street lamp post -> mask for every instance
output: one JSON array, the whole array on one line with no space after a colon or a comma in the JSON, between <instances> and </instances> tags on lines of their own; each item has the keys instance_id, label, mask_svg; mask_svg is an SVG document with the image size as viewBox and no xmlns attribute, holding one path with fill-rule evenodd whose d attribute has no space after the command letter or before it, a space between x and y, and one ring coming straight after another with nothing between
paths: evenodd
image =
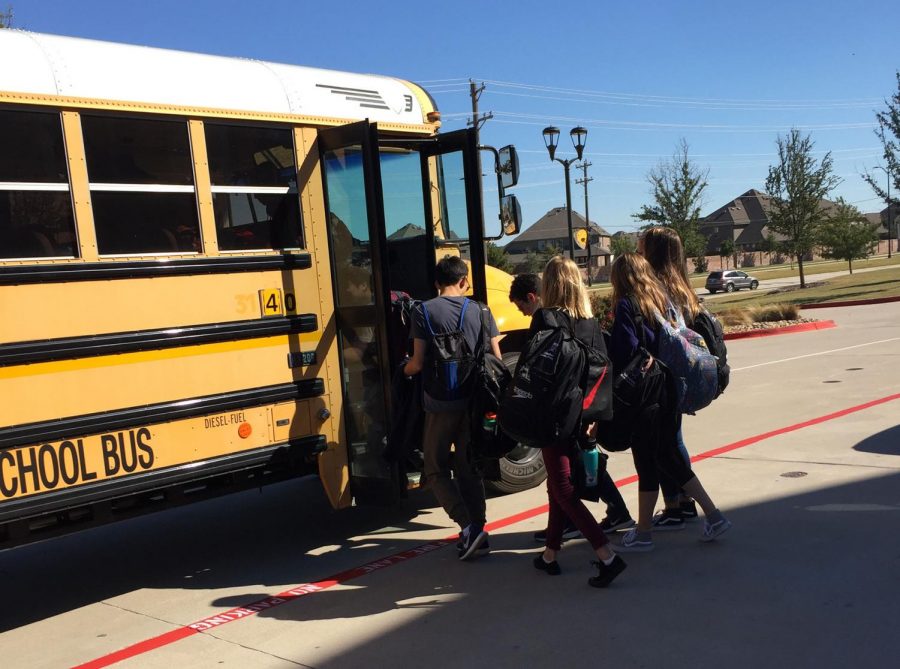
<instances>
[{"instance_id":1,"label":"street lamp post","mask_svg":"<svg viewBox=\"0 0 900 669\"><path fill-rule=\"evenodd\" d=\"M887 200L888 208L887 213L888 217L887 230L887 256L889 260L891 257L892 229L893 222L892 219L892 204L890 194L891 175L886 168L877 165L875 169L879 169L885 172L887 184Z\"/></svg>"},{"instance_id":2,"label":"street lamp post","mask_svg":"<svg viewBox=\"0 0 900 669\"><path fill-rule=\"evenodd\" d=\"M577 158L565 160L554 157L560 132L558 128L551 126L541 131L551 160L561 163L564 169L566 188L566 200L568 235L569 251L570 259L574 260L574 246L572 222L572 213L569 169L571 164L582 159L587 132L586 128L580 126L570 129L570 135L577 154Z\"/></svg>"}]
</instances>

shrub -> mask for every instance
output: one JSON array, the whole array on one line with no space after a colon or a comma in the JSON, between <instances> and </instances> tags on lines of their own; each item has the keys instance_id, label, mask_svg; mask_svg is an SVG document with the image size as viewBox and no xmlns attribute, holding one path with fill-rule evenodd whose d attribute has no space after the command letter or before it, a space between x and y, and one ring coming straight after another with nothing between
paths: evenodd
<instances>
[{"instance_id":1,"label":"shrub","mask_svg":"<svg viewBox=\"0 0 900 669\"><path fill-rule=\"evenodd\" d=\"M611 294L601 294L593 291L590 295L590 301L592 310L600 325L602 330L610 331L614 319L612 299Z\"/></svg>"},{"instance_id":2,"label":"shrub","mask_svg":"<svg viewBox=\"0 0 900 669\"><path fill-rule=\"evenodd\" d=\"M795 320L799 318L799 308L796 304L781 303L753 307L750 311L750 315L754 322L771 322L787 320Z\"/></svg>"},{"instance_id":3,"label":"shrub","mask_svg":"<svg viewBox=\"0 0 900 669\"><path fill-rule=\"evenodd\" d=\"M756 257L755 253L743 253L741 260L741 267L756 267Z\"/></svg>"},{"instance_id":4,"label":"shrub","mask_svg":"<svg viewBox=\"0 0 900 669\"><path fill-rule=\"evenodd\" d=\"M718 319L726 326L738 326L751 324L753 320L747 310L742 308L731 308L718 313L717 314Z\"/></svg>"},{"instance_id":5,"label":"shrub","mask_svg":"<svg viewBox=\"0 0 900 669\"><path fill-rule=\"evenodd\" d=\"M777 253L772 254L770 258L770 265L778 265L786 263L786 258L783 254L775 252Z\"/></svg>"},{"instance_id":6,"label":"shrub","mask_svg":"<svg viewBox=\"0 0 900 669\"><path fill-rule=\"evenodd\" d=\"M708 268L708 262L706 256L699 256L693 259L695 273L700 273L698 274L706 273Z\"/></svg>"}]
</instances>

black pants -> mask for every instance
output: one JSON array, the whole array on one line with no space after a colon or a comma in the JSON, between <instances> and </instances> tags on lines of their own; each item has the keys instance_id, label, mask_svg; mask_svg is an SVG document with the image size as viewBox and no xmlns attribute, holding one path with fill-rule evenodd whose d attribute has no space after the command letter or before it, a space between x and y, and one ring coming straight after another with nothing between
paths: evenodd
<instances>
[{"instance_id":1,"label":"black pants","mask_svg":"<svg viewBox=\"0 0 900 669\"><path fill-rule=\"evenodd\" d=\"M639 421L642 427L632 446L632 453L639 480L639 492L655 492L659 489L661 477L667 480L667 488L679 489L694 477L694 473L684 459L677 445L677 428L680 423L680 416L671 404L664 399L663 403L649 407L641 414Z\"/></svg>"}]
</instances>

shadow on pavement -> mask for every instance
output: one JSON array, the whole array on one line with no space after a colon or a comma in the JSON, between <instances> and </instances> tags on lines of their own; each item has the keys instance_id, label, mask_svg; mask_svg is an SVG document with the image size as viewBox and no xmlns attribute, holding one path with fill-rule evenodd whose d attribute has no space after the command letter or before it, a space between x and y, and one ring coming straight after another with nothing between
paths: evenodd
<instances>
[{"instance_id":1,"label":"shadow on pavement","mask_svg":"<svg viewBox=\"0 0 900 669\"><path fill-rule=\"evenodd\" d=\"M853 450L870 453L886 455L896 455L900 456L900 425L898 425L871 436L865 439L854 446Z\"/></svg>"}]
</instances>

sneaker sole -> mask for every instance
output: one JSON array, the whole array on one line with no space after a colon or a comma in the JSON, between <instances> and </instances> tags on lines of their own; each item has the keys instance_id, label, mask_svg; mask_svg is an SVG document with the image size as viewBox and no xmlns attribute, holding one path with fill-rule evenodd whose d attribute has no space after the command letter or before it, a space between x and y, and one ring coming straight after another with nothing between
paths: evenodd
<instances>
[{"instance_id":1,"label":"sneaker sole","mask_svg":"<svg viewBox=\"0 0 900 669\"><path fill-rule=\"evenodd\" d=\"M459 556L459 560L463 561L467 560L476 554L477 550L483 542L487 539L488 535L486 531L482 531L472 542L467 550Z\"/></svg>"}]
</instances>

